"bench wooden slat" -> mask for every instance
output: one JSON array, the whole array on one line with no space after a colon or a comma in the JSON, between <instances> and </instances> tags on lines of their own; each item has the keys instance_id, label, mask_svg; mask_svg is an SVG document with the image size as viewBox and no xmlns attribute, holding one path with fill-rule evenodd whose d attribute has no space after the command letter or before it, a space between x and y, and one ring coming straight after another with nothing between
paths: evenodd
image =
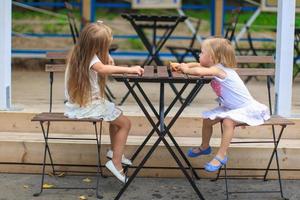
<instances>
[{"instance_id":1,"label":"bench wooden slat","mask_svg":"<svg viewBox=\"0 0 300 200\"><path fill-rule=\"evenodd\" d=\"M66 68L66 65L64 64L46 64L45 67L45 71L48 72L65 72Z\"/></svg>"},{"instance_id":2,"label":"bench wooden slat","mask_svg":"<svg viewBox=\"0 0 300 200\"><path fill-rule=\"evenodd\" d=\"M59 60L66 59L69 52L67 51L63 51L65 52L47 52L46 54L46 58L49 59L57 59Z\"/></svg>"},{"instance_id":3,"label":"bench wooden slat","mask_svg":"<svg viewBox=\"0 0 300 200\"><path fill-rule=\"evenodd\" d=\"M274 76L275 74L275 69L273 68L234 68L234 71L235 69L237 73L241 76Z\"/></svg>"},{"instance_id":4,"label":"bench wooden slat","mask_svg":"<svg viewBox=\"0 0 300 200\"><path fill-rule=\"evenodd\" d=\"M264 122L265 123L260 126L275 125L279 125L284 126L288 125L292 125L296 124L292 121L278 115L272 115L270 119ZM249 126L246 124L240 124L237 126Z\"/></svg>"},{"instance_id":5,"label":"bench wooden slat","mask_svg":"<svg viewBox=\"0 0 300 200\"><path fill-rule=\"evenodd\" d=\"M272 56L236 56L236 59L238 64L242 64L246 63L249 64L254 63L252 64L261 63L271 63L269 64L275 63L274 57Z\"/></svg>"},{"instance_id":6,"label":"bench wooden slat","mask_svg":"<svg viewBox=\"0 0 300 200\"><path fill-rule=\"evenodd\" d=\"M43 121L41 122L50 121L70 121L87 122L99 122L103 120L101 119L87 118L79 119L69 118L65 116L64 117L64 113L44 112L39 114L38 114L33 117L31 121Z\"/></svg>"}]
</instances>

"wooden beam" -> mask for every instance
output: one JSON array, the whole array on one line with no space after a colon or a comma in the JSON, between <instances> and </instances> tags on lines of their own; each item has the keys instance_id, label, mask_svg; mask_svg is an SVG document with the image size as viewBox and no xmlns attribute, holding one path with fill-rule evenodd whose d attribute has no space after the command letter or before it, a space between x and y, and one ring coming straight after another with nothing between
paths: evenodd
<instances>
[{"instance_id":1,"label":"wooden beam","mask_svg":"<svg viewBox=\"0 0 300 200\"><path fill-rule=\"evenodd\" d=\"M25 164L33 163L36 164L41 164L42 160L44 145L42 135L38 136L28 133L25 137L18 133L10 133L6 136L0 136L0 159L2 163L15 163L10 165L4 164L0 164L0 172L41 173L41 165L38 166L24 167L24 165L17 165L16 163ZM92 142L74 141L59 141L57 140L49 144L52 154L55 163L62 164L66 164L95 165L97 160L96 155L96 144ZM229 154L231 159L227 167L230 168L249 168L262 169L266 167L273 148L273 144L262 144L258 145L252 144L247 144L243 145L235 144L230 146ZM280 154L280 162L282 170L291 168L295 169L299 168L300 140L294 140L282 139L279 145L278 153ZM160 145L145 166L168 167L178 167L168 151L164 146ZM144 170L138 176L163 177L182 177L181 170L166 170L158 169ZM185 153L190 147L200 146L201 138L176 137L176 139ZM125 155L128 157L134 153L136 149L143 141L144 137L130 136L127 143ZM103 137L101 157L103 165L107 160L105 157L107 148L110 148L109 135ZM137 165L153 145L156 137L150 140L133 164ZM202 159L190 159L192 166L198 168L202 168L204 164L210 160L210 156ZM95 172L96 168L72 167L61 166L56 169L68 171L72 169L75 170ZM214 152L219 148L220 138L212 138L211 143ZM283 178L300 178L299 172L293 176L289 176L283 173ZM213 178L216 174L206 173L202 171L201 176ZM231 171L228 173L248 173L243 171ZM261 174L263 171L254 171L250 174ZM271 173L269 178L276 178L276 173ZM83 137L89 137L91 136L81 135ZM234 139L240 141L245 139ZM49 166L47 172L51 170ZM275 164L270 167L274 168Z\"/></svg>"},{"instance_id":2,"label":"wooden beam","mask_svg":"<svg viewBox=\"0 0 300 200\"><path fill-rule=\"evenodd\" d=\"M92 1L94 0L82 0L82 16L85 20L90 21L92 20Z\"/></svg>"},{"instance_id":3,"label":"wooden beam","mask_svg":"<svg viewBox=\"0 0 300 200\"><path fill-rule=\"evenodd\" d=\"M214 21L215 29L214 27L215 32L215 36L222 36L223 19L224 15L223 11L224 1L225 0L215 0L215 23Z\"/></svg>"}]
</instances>

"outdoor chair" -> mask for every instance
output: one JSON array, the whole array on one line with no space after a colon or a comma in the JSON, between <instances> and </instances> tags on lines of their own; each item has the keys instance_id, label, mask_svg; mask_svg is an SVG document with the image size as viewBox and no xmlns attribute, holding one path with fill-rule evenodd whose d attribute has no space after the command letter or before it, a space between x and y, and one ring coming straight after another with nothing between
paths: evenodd
<instances>
[{"instance_id":1,"label":"outdoor chair","mask_svg":"<svg viewBox=\"0 0 300 200\"><path fill-rule=\"evenodd\" d=\"M233 10L232 11L231 16L232 16L228 23L225 23L225 33L224 38L226 38L230 41L233 41L235 38L235 33L237 25L239 18L239 16L241 12L241 8L239 7Z\"/></svg>"},{"instance_id":2,"label":"outdoor chair","mask_svg":"<svg viewBox=\"0 0 300 200\"><path fill-rule=\"evenodd\" d=\"M67 13L70 30L72 35L73 43L76 44L76 42L79 36L79 29L77 27L76 21L75 17L73 13L73 7L71 3L65 2L65 7L67 8L68 12L69 13ZM114 98L115 99L116 99L109 87L106 84L105 89L105 94L108 100L112 102ZM109 52L115 51L118 47L117 45L113 44L110 47Z\"/></svg>"},{"instance_id":3,"label":"outdoor chair","mask_svg":"<svg viewBox=\"0 0 300 200\"><path fill-rule=\"evenodd\" d=\"M258 140L240 141L234 138L231 144L265 144L270 143L274 145L272 152L270 156L268 164L263 175L255 175L255 178L262 178L265 182L269 173L272 162L275 158L276 163L275 170L277 172L278 178L279 190L262 190L234 191L229 191L228 178L249 178L249 175L242 175L228 176L227 171L227 165L224 165L224 176L222 176L225 180L226 197L229 199L229 194L254 193L280 193L281 197L284 198L282 184L280 168L279 161L280 161L279 156L277 151L278 145L281 139L283 132L287 126L295 124L291 121L283 117L276 115L272 115L272 107L270 87L271 87L271 77L275 75L275 68L261 68L253 69L241 68L237 68L236 71L241 76L267 76L267 86L269 106L269 110L271 117L270 119L264 122L265 123L259 126L271 126L272 138L271 140ZM273 56L237 56L237 62L241 64L244 63L267 63L274 64L275 62ZM215 180L219 179L222 168L219 171ZM280 127L280 130L278 134L276 134L275 127ZM237 126L249 126L246 124L240 124ZM221 121L221 132L223 135L222 123Z\"/></svg>"},{"instance_id":4,"label":"outdoor chair","mask_svg":"<svg viewBox=\"0 0 300 200\"><path fill-rule=\"evenodd\" d=\"M44 189L96 189L96 198L103 198L99 193L99 179L100 175L103 177L101 161L101 147L102 125L102 119L88 118L77 119L65 117L63 112L52 112L52 101L53 79L53 72L64 72L65 68L65 65L59 64L47 64L45 67L45 71L50 73L50 93L49 97L50 101L49 106L49 112L43 112L34 116L31 121L40 123L41 128L44 139L44 149L42 174L40 191L33 196L38 196L42 193ZM48 187L45 185L46 165L50 165L52 169L52 175L56 176L60 174L61 170L57 170L56 167L63 166L71 166L84 167L83 163L73 164L64 163L56 164L54 162L53 155L50 149L49 141L66 141L71 143L73 141L94 141L96 146L96 166L97 170L96 175L96 186L92 187L74 187L70 186L66 187L57 187L59 186L52 187ZM72 134L69 136L61 136L57 134L50 135L50 125L57 122L62 123L68 123L73 122L88 123L94 126L95 137L88 136L84 136L81 134ZM47 156L49 159L50 163L47 163ZM83 173L79 171L78 173Z\"/></svg>"},{"instance_id":5,"label":"outdoor chair","mask_svg":"<svg viewBox=\"0 0 300 200\"><path fill-rule=\"evenodd\" d=\"M188 47L178 46L166 46L166 47L172 54L176 59L178 63L184 62L186 57L190 55L191 53L197 62L199 59L199 54L200 50L195 48L194 47L198 32L200 27L201 21L201 19L200 18L197 22L194 34L193 34Z\"/></svg>"},{"instance_id":6,"label":"outdoor chair","mask_svg":"<svg viewBox=\"0 0 300 200\"><path fill-rule=\"evenodd\" d=\"M237 52L241 55L248 56L270 56L274 54L275 50L276 49L270 48L258 48L254 46L253 40L249 26L246 26L247 38L248 47L241 48L237 46L237 42L236 45ZM259 63L257 64L256 64L255 68L269 68L270 63ZM254 77L257 79L256 76L248 76L244 81L246 83L247 83ZM242 67L253 68L254 68L252 63L252 67L251 65L247 63L243 63L245 64L241 65ZM274 85L274 80L271 76L271 81Z\"/></svg>"}]
</instances>

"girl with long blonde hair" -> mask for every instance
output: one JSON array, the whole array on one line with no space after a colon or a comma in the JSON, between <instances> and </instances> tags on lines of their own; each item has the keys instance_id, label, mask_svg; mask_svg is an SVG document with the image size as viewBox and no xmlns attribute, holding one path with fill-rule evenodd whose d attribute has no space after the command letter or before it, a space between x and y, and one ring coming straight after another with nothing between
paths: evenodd
<instances>
[{"instance_id":1,"label":"girl with long blonde hair","mask_svg":"<svg viewBox=\"0 0 300 200\"><path fill-rule=\"evenodd\" d=\"M209 38L204 41L201 48L199 63L173 63L174 68L184 73L200 76L212 76L211 86L218 98L219 106L203 113L202 140L200 147L193 148L189 149L188 154L189 157L196 157L202 155L207 155L211 153L210 141L214 125L222 121L223 135L222 133L221 145L215 157L208 163L204 167L206 171L212 172L216 171L228 162L227 151L233 136L236 125L241 123L245 123L251 126L259 125L264 123L264 121L270 118L267 106L264 105L256 101L251 95L245 85L236 72L232 68L236 67L236 61L234 49L229 40L222 38Z\"/></svg>"},{"instance_id":2,"label":"girl with long blonde hair","mask_svg":"<svg viewBox=\"0 0 300 200\"><path fill-rule=\"evenodd\" d=\"M71 52L67 62L67 67L65 75L65 94L67 101L65 105L65 115L70 118L100 118L110 123L109 128L111 143L111 149L106 156L112 159L106 163L106 167L121 181L125 184L126 180L121 163L129 165L132 163L123 154L131 124L128 118L123 115L121 110L112 103L104 99L104 90L107 75L112 74L125 73L142 75L144 71L140 66L131 67L122 67L113 65L113 61L109 54L109 47L112 41L112 32L110 28L101 22L92 23L84 27L77 42Z\"/></svg>"}]
</instances>

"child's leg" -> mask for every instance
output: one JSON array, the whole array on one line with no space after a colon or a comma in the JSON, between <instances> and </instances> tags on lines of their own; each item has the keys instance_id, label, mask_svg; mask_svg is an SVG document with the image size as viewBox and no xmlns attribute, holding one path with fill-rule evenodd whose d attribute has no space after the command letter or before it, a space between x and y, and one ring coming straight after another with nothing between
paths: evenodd
<instances>
[{"instance_id":1,"label":"child's leg","mask_svg":"<svg viewBox=\"0 0 300 200\"><path fill-rule=\"evenodd\" d=\"M216 123L220 122L220 119L211 120L209 119L203 119L202 132L202 142L200 146L200 148L193 148L193 152L195 153L199 153L199 152L208 148L209 146L210 140L212 135L213 127Z\"/></svg>"},{"instance_id":2,"label":"child's leg","mask_svg":"<svg viewBox=\"0 0 300 200\"><path fill-rule=\"evenodd\" d=\"M201 149L207 149L209 146L210 141L212 134L213 129L213 125L215 125L215 124L220 122L220 119L211 120L209 119L203 119L202 132L202 140Z\"/></svg>"},{"instance_id":3,"label":"child's leg","mask_svg":"<svg viewBox=\"0 0 300 200\"><path fill-rule=\"evenodd\" d=\"M118 126L115 125L110 123L109 126L110 139L111 143L111 150L114 151L114 146L115 136L119 129Z\"/></svg>"},{"instance_id":4,"label":"child's leg","mask_svg":"<svg viewBox=\"0 0 300 200\"><path fill-rule=\"evenodd\" d=\"M131 127L131 124L129 119L123 115L122 115L115 120L111 122L112 125L117 127L117 128L113 130L117 130L116 131L111 137L112 141L111 142L112 144L113 156L112 160L117 169L121 170L122 168L122 166L121 161L124 149L127 139L128 134Z\"/></svg>"},{"instance_id":5,"label":"child's leg","mask_svg":"<svg viewBox=\"0 0 300 200\"><path fill-rule=\"evenodd\" d=\"M221 145L218 151L216 156L220 158L222 160L224 159L227 153L227 150L229 146L233 136L235 127L236 126L236 122L230 119L224 119L222 123L223 129L223 133L221 143ZM212 165L217 165L221 164L217 160L213 159L211 162Z\"/></svg>"}]
</instances>

